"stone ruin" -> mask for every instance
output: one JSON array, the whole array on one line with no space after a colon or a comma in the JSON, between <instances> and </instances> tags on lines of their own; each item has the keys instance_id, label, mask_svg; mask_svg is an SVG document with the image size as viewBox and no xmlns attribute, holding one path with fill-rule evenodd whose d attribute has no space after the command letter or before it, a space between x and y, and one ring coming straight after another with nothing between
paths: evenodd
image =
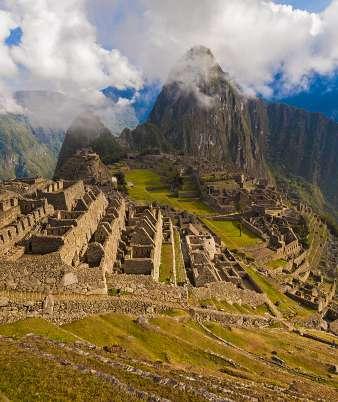
<instances>
[{"instance_id":1,"label":"stone ruin","mask_svg":"<svg viewBox=\"0 0 338 402\"><path fill-rule=\"evenodd\" d=\"M80 293L106 293L105 272L112 272L117 255L118 244L125 224L126 200L116 192L112 191L105 194L96 186L85 185L83 181L55 181L36 179L30 179L25 182L30 188L24 187L22 195L5 190L1 192L0 229L0 250L2 257L0 265L0 285L3 290L14 289L33 291L79 292ZM2 184L13 188L22 188L20 181Z\"/></svg>"},{"instance_id":2,"label":"stone ruin","mask_svg":"<svg viewBox=\"0 0 338 402\"><path fill-rule=\"evenodd\" d=\"M252 212L244 215L241 220L242 224L250 231L254 233L264 240L267 246L267 248L273 251L262 258L258 255L255 257L259 260L269 259L273 258L275 259L279 258L288 260L297 256L302 252L302 248L296 235L286 219L282 216L277 216L268 213L259 208L255 208Z\"/></svg>"},{"instance_id":3,"label":"stone ruin","mask_svg":"<svg viewBox=\"0 0 338 402\"><path fill-rule=\"evenodd\" d=\"M230 250L224 247L220 239L214 234L200 221L193 218L190 219L189 215L182 214L179 220L181 225L180 228L183 239L182 246L188 276L193 285L199 287L203 287L210 283L223 282L231 282L239 288L255 290L255 286L246 272Z\"/></svg>"},{"instance_id":4,"label":"stone ruin","mask_svg":"<svg viewBox=\"0 0 338 402\"><path fill-rule=\"evenodd\" d=\"M253 207L258 206L265 209L267 213L278 215L282 212L285 207L283 199L280 193L274 187L270 186L266 180L249 177L244 174L235 173L231 173L227 171L219 171L203 176L195 171L195 177L200 189L201 194L203 199L206 203L217 211L223 214L232 214L250 211Z\"/></svg>"},{"instance_id":5,"label":"stone ruin","mask_svg":"<svg viewBox=\"0 0 338 402\"><path fill-rule=\"evenodd\" d=\"M159 277L159 269L161 261L161 252L163 237L163 219L161 209L150 206L140 206L130 205L126 222L126 229L123 236L124 246L124 252L121 258L121 272L129 274L140 274L151 275L156 282Z\"/></svg>"},{"instance_id":6,"label":"stone ruin","mask_svg":"<svg viewBox=\"0 0 338 402\"><path fill-rule=\"evenodd\" d=\"M303 281L297 279L293 279L289 286L286 286L285 290L285 294L294 300L303 305L317 311L321 313L327 308L333 299L335 295L336 287L336 280L328 289L326 285L322 287L321 284L323 284L323 279L324 278L312 275L310 276L314 276L312 281L303 282Z\"/></svg>"}]
</instances>

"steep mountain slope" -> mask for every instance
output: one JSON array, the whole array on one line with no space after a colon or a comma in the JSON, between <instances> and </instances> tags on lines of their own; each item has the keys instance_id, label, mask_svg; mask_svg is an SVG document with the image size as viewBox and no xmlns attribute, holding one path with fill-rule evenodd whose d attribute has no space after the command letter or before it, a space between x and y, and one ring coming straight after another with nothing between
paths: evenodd
<instances>
[{"instance_id":1,"label":"steep mountain slope","mask_svg":"<svg viewBox=\"0 0 338 402\"><path fill-rule=\"evenodd\" d=\"M319 187L328 202L327 210L338 209L338 124L317 113L311 113L285 105L267 103L260 99L245 97L216 62L210 50L203 47L194 47L185 55L171 73L156 102L150 117L149 122L159 127L166 140L177 150L221 164L231 165L257 176L269 176L270 170L277 171L284 176L301 177L311 185Z\"/></svg>"},{"instance_id":2,"label":"steep mountain slope","mask_svg":"<svg viewBox=\"0 0 338 402\"><path fill-rule=\"evenodd\" d=\"M158 126L167 140L178 150L200 157L204 157L216 163L223 164L229 164L252 174L263 176L267 176L267 170L263 156L263 145L261 136L256 136L251 127L250 117L246 99L219 66L209 49L199 46L191 49L180 61L171 73L168 80L159 96L148 121Z\"/></svg>"},{"instance_id":3,"label":"steep mountain slope","mask_svg":"<svg viewBox=\"0 0 338 402\"><path fill-rule=\"evenodd\" d=\"M322 191L327 197L332 204L338 207L338 124L322 115L315 113L311 113L285 105L272 104L267 106L267 112L269 124L269 132L266 155L274 165L281 167L287 172L303 178L312 184L319 186Z\"/></svg>"},{"instance_id":4,"label":"steep mountain slope","mask_svg":"<svg viewBox=\"0 0 338 402\"><path fill-rule=\"evenodd\" d=\"M59 171L69 158L76 154L80 150L88 148L98 153L103 161L106 163L114 162L123 156L123 150L116 139L105 125L101 121L97 116L91 113L86 113L79 116L73 123L67 132L60 152L55 172L55 176L58 177Z\"/></svg>"},{"instance_id":5,"label":"steep mountain slope","mask_svg":"<svg viewBox=\"0 0 338 402\"><path fill-rule=\"evenodd\" d=\"M34 176L39 175L47 177L51 177L56 163L56 159L51 150L37 138L34 131L26 117L7 114L9 115L0 115L0 178L10 178L26 176Z\"/></svg>"},{"instance_id":6,"label":"steep mountain slope","mask_svg":"<svg viewBox=\"0 0 338 402\"><path fill-rule=\"evenodd\" d=\"M173 148L166 139L160 129L155 125L150 123L146 123L138 126L135 130L125 129L121 134L119 138L119 143L124 147L132 150L138 152L158 152L156 151L165 152L169 152L173 150Z\"/></svg>"}]
</instances>

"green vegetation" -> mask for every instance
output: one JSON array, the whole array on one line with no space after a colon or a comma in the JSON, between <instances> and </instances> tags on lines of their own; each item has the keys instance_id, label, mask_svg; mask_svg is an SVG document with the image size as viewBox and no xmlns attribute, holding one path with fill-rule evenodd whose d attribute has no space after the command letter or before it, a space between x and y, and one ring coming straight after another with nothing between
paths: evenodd
<instances>
[{"instance_id":1,"label":"green vegetation","mask_svg":"<svg viewBox=\"0 0 338 402\"><path fill-rule=\"evenodd\" d=\"M317 342L309 341L291 332L283 331L279 328L273 329L253 329L247 330L236 328L226 328L216 323L210 323L206 326L223 339L256 355L262 356L270 359L272 355L276 355L280 358L290 367L304 371L316 375L327 376L327 362L333 363L335 357L326 346Z\"/></svg>"},{"instance_id":2,"label":"green vegetation","mask_svg":"<svg viewBox=\"0 0 338 402\"><path fill-rule=\"evenodd\" d=\"M318 222L318 220L312 216L307 216L306 218L308 223L309 229L309 235L308 240L309 244L308 259L310 265L315 268L319 264L323 249L323 247L327 239L328 235L328 231L326 226Z\"/></svg>"},{"instance_id":3,"label":"green vegetation","mask_svg":"<svg viewBox=\"0 0 338 402\"><path fill-rule=\"evenodd\" d=\"M127 181L134 185L129 190L129 196L133 199L140 202L157 202L164 205L168 205L178 210L185 211L199 215L211 215L215 212L212 210L202 202L194 199L174 197L170 192L166 184L164 179L162 179L160 175L151 170L145 169L133 169L126 172Z\"/></svg>"},{"instance_id":4,"label":"green vegetation","mask_svg":"<svg viewBox=\"0 0 338 402\"><path fill-rule=\"evenodd\" d=\"M61 328L54 325L42 319L38 318L29 318L27 319L18 321L12 324L4 325L0 325L0 335L13 337L20 338L30 333L34 333L35 335L44 336L56 340L66 342L73 342L77 340L77 337Z\"/></svg>"},{"instance_id":5,"label":"green vegetation","mask_svg":"<svg viewBox=\"0 0 338 402\"><path fill-rule=\"evenodd\" d=\"M98 138L94 140L91 144L93 151L100 155L101 160L106 164L114 163L114 162L118 161L125 156L125 152L119 144L116 139L116 138L111 135L109 131L104 131Z\"/></svg>"},{"instance_id":6,"label":"green vegetation","mask_svg":"<svg viewBox=\"0 0 338 402\"><path fill-rule=\"evenodd\" d=\"M243 227L241 231L240 227L240 223L237 221L216 221L208 219L203 218L203 222L213 231L214 231L216 235L220 237L227 247L231 249L236 249L254 246L261 243L261 239L254 234L250 232Z\"/></svg>"},{"instance_id":7,"label":"green vegetation","mask_svg":"<svg viewBox=\"0 0 338 402\"><path fill-rule=\"evenodd\" d=\"M251 267L245 267L246 272L250 275L251 278L276 306L281 313L282 313L284 317L289 318L294 317L292 316L308 317L314 313L314 311L303 307L298 304L275 288L276 287L266 279L253 268Z\"/></svg>"},{"instance_id":8,"label":"green vegetation","mask_svg":"<svg viewBox=\"0 0 338 402\"><path fill-rule=\"evenodd\" d=\"M0 397L4 396L12 400L56 400L61 401L72 400L81 401L90 400L135 401L130 396L125 394L113 384L95 375L100 371L134 387L173 400L190 400L196 402L202 399L169 386L156 383L149 379L135 374L118 366L112 366L95 358L95 353L111 358L116 362L123 362L157 374L182 380L185 374L210 376L210 384L215 376L220 381L236 381L247 378L257 384L263 382L286 387L299 379L296 369L303 372L302 380L306 382L307 395L318 391L318 387L327 386L322 389L330 394L335 384L327 369L328 364L335 364L335 354L325 345L279 328L245 329L224 327L214 321L205 324L211 333L191 318L187 311L173 309L164 314L143 322L130 315L110 314L91 316L59 328L42 320L28 320L16 325L0 327L7 335L43 332L47 337L64 341L58 334L66 334L74 339L81 338L99 346L105 346L104 350L96 350L86 354L78 354L48 343L44 338L29 338L28 344L34 344L33 348L28 351L22 345L5 339L0 339ZM294 372L279 369L263 361L270 362L275 354L284 361ZM66 360L78 366L87 368L86 375L65 363ZM234 310L245 312L247 306L233 305ZM219 341L214 334L237 347L235 348ZM42 357L38 351L44 352L57 360ZM322 385L310 383L319 376Z\"/></svg>"},{"instance_id":9,"label":"green vegetation","mask_svg":"<svg viewBox=\"0 0 338 402\"><path fill-rule=\"evenodd\" d=\"M266 264L267 267L271 269L276 269L285 266L287 263L287 261L283 259L278 259L271 261Z\"/></svg>"},{"instance_id":10,"label":"green vegetation","mask_svg":"<svg viewBox=\"0 0 338 402\"><path fill-rule=\"evenodd\" d=\"M160 282L173 283L174 283L173 261L173 248L171 244L162 244L161 261L160 267L159 270L159 278Z\"/></svg>"},{"instance_id":11,"label":"green vegetation","mask_svg":"<svg viewBox=\"0 0 338 402\"><path fill-rule=\"evenodd\" d=\"M211 306L217 310L222 311L229 313L239 314L258 315L263 315L270 312L265 304L254 308L248 305L240 305L236 303L230 304L225 301L220 300L214 299L207 299L200 301L200 307L206 307Z\"/></svg>"},{"instance_id":12,"label":"green vegetation","mask_svg":"<svg viewBox=\"0 0 338 402\"><path fill-rule=\"evenodd\" d=\"M180 241L180 237L178 232L177 229L174 229L174 236L175 256L176 276L177 285L178 284L182 284L186 282L187 280L185 267L183 257L181 250Z\"/></svg>"},{"instance_id":13,"label":"green vegetation","mask_svg":"<svg viewBox=\"0 0 338 402\"><path fill-rule=\"evenodd\" d=\"M5 344L0 346L0 401L3 394L9 400L18 401L72 401L105 400L122 402L127 400L131 401L139 400L128 395L124 394L121 390L102 379L78 372L71 368L46 359L42 359L40 356L10 344Z\"/></svg>"},{"instance_id":14,"label":"green vegetation","mask_svg":"<svg viewBox=\"0 0 338 402\"><path fill-rule=\"evenodd\" d=\"M2 179L7 178L30 176L36 176L51 177L55 168L57 151L49 148L42 142L43 138L39 139L23 117L11 115L0 115L0 176ZM9 154L16 162L10 162ZM49 145L53 149L53 143ZM54 134L50 134L51 138ZM57 149L60 145L58 143ZM57 134L55 136L57 139Z\"/></svg>"}]
</instances>

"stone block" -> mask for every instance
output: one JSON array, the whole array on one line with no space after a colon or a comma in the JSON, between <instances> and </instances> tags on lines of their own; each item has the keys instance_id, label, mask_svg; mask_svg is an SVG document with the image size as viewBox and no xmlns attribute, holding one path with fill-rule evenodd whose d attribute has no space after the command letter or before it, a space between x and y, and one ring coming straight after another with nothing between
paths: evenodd
<instances>
[{"instance_id":1,"label":"stone block","mask_svg":"<svg viewBox=\"0 0 338 402\"><path fill-rule=\"evenodd\" d=\"M5 307L9 305L9 299L6 297L0 297L0 308L3 307Z\"/></svg>"},{"instance_id":2,"label":"stone block","mask_svg":"<svg viewBox=\"0 0 338 402\"><path fill-rule=\"evenodd\" d=\"M65 287L73 285L78 283L78 279L76 275L72 272L67 272L69 273L65 273L61 280L61 286Z\"/></svg>"}]
</instances>

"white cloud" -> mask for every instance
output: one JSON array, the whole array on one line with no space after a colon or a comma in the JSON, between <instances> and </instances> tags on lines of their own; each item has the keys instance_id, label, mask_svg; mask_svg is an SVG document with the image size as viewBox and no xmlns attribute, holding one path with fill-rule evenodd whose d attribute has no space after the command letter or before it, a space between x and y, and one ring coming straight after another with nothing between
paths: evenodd
<instances>
[{"instance_id":1,"label":"white cloud","mask_svg":"<svg viewBox=\"0 0 338 402\"><path fill-rule=\"evenodd\" d=\"M127 87L141 88L142 84L142 79L141 75L118 50L107 50L98 44L96 36L96 29L88 20L85 0L8 0L0 2L0 7L7 11L1 11L0 18L0 82L8 84L8 76L15 77L11 82L11 89L38 89L54 91L58 91L74 98L78 98L92 106L105 107L105 100L99 91L109 85L115 86L121 89ZM4 45L4 40L10 34L10 29L19 25L23 32L22 42L17 46L9 48Z\"/></svg>"},{"instance_id":2,"label":"white cloud","mask_svg":"<svg viewBox=\"0 0 338 402\"><path fill-rule=\"evenodd\" d=\"M106 102L99 90L109 85L121 88L128 87L140 88L143 82L142 74L149 80L160 79L164 81L172 67L191 46L203 45L211 49L223 68L250 93L270 94L270 84L276 73L282 73L284 81L281 89L287 92L305 86L313 73L330 74L338 67L338 0L333 0L328 8L318 15L266 0L94 0L0 0L0 75L1 88L57 90L92 105L106 107ZM3 44L11 29L20 25L23 31L22 44L10 49ZM98 39L105 44L105 48L99 44Z\"/></svg>"},{"instance_id":3,"label":"white cloud","mask_svg":"<svg viewBox=\"0 0 338 402\"><path fill-rule=\"evenodd\" d=\"M173 64L187 49L195 45L204 45L212 50L223 68L227 71L248 90L269 95L269 84L277 73L283 72L284 81L284 90L288 91L297 87L306 85L308 77L314 72L327 74L335 70L338 65L337 55L338 41L338 0L333 0L328 9L319 15L269 1L257 0L173 0L169 1L147 0L138 0L143 6L143 12L134 13L131 6L123 12L127 15L116 29L112 43L123 50L149 77L159 77L164 80Z\"/></svg>"}]
</instances>

